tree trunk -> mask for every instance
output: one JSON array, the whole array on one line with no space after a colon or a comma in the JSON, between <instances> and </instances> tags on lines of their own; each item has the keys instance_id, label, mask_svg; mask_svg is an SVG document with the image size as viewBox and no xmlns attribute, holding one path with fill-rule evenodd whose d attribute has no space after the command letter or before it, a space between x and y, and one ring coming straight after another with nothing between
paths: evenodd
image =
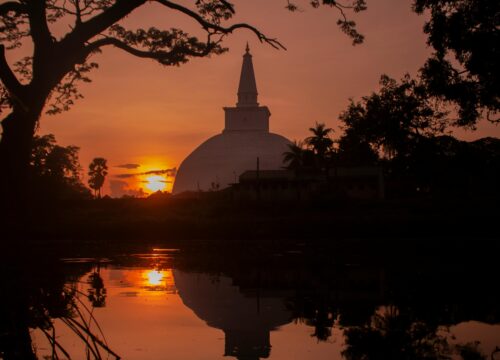
<instances>
[{"instance_id":1,"label":"tree trunk","mask_svg":"<svg viewBox=\"0 0 500 360\"><path fill-rule=\"evenodd\" d=\"M3 132L0 142L0 196L1 200L0 211L7 215L7 219L13 220L19 217L28 204L28 200L30 195L30 170L29 166L32 149L33 136L41 110L36 110L26 111L19 106L15 106L12 112L1 123Z\"/></svg>"}]
</instances>

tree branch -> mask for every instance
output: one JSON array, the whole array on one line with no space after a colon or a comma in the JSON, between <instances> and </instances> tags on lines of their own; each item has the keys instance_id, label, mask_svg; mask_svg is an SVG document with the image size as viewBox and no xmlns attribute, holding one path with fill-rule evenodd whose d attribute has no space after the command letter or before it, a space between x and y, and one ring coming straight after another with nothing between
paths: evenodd
<instances>
[{"instance_id":1,"label":"tree branch","mask_svg":"<svg viewBox=\"0 0 500 360\"><path fill-rule=\"evenodd\" d=\"M179 58L177 57L185 55L196 57L202 57L208 55L214 47L209 45L202 51L198 52L184 47L178 50L174 48L170 51L147 51L138 49L133 47L118 39L110 37L106 37L95 41L86 46L87 52L89 54L105 46L111 45L127 52L135 56L142 58L147 58L160 61L160 62L165 63L169 60L173 62Z\"/></svg>"},{"instance_id":2,"label":"tree branch","mask_svg":"<svg viewBox=\"0 0 500 360\"><path fill-rule=\"evenodd\" d=\"M19 14L22 13L26 13L26 9L24 5L20 3L12 1L9 1L2 4L0 4L0 16L4 16L8 14L10 12L15 12Z\"/></svg>"},{"instance_id":3,"label":"tree branch","mask_svg":"<svg viewBox=\"0 0 500 360\"><path fill-rule=\"evenodd\" d=\"M46 16L46 1L32 1L27 4L27 9L30 26L30 33L34 43L35 47L35 53L38 49L46 49L52 40L52 36L48 27Z\"/></svg>"},{"instance_id":4,"label":"tree branch","mask_svg":"<svg viewBox=\"0 0 500 360\"><path fill-rule=\"evenodd\" d=\"M181 12L197 21L201 25L204 30L208 31L212 30L223 34L229 34L238 29L247 29L251 31L258 37L259 41L267 43L273 47L277 49L286 49L279 41L273 38L269 38L262 33L254 27L246 23L242 23L234 24L228 27L224 27L210 22L205 19L197 13L185 7L167 0L157 0L155 1L167 7Z\"/></svg>"},{"instance_id":5,"label":"tree branch","mask_svg":"<svg viewBox=\"0 0 500 360\"><path fill-rule=\"evenodd\" d=\"M95 36L101 33L114 24L129 14L138 7L144 4L147 0L117 0L112 6L87 21L83 22L80 26L66 36L61 42L61 44L71 47L75 45L83 44Z\"/></svg>"},{"instance_id":6,"label":"tree branch","mask_svg":"<svg viewBox=\"0 0 500 360\"><path fill-rule=\"evenodd\" d=\"M75 23L75 27L80 25L82 22L82 17L80 5L80 1L78 0L77 0L74 2L75 10L75 14L76 18Z\"/></svg>"},{"instance_id":7,"label":"tree branch","mask_svg":"<svg viewBox=\"0 0 500 360\"><path fill-rule=\"evenodd\" d=\"M5 55L5 46L2 44L0 44L0 79L12 98L20 101L23 96L24 91L24 87L19 81L15 75L7 62Z\"/></svg>"}]
</instances>

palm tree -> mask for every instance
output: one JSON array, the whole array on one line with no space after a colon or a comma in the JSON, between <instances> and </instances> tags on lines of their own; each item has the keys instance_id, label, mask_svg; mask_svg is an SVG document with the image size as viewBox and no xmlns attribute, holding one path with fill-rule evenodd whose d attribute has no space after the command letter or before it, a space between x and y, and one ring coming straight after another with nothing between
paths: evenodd
<instances>
[{"instance_id":1,"label":"palm tree","mask_svg":"<svg viewBox=\"0 0 500 360\"><path fill-rule=\"evenodd\" d=\"M304 151L305 153L304 145L302 141L296 141L296 139L293 143L287 144L289 150L283 153L283 162L285 165L284 167L289 170L293 170L297 172L299 170L304 167Z\"/></svg>"},{"instance_id":2,"label":"palm tree","mask_svg":"<svg viewBox=\"0 0 500 360\"><path fill-rule=\"evenodd\" d=\"M305 139L306 144L310 146L318 158L320 165L324 163L328 152L332 150L334 142L330 137L330 133L334 132L332 128L327 128L325 124L316 122L314 127L309 128L309 131L313 133L313 135Z\"/></svg>"},{"instance_id":3,"label":"palm tree","mask_svg":"<svg viewBox=\"0 0 500 360\"><path fill-rule=\"evenodd\" d=\"M107 160L103 158L94 158L89 166L89 173L88 171L89 178L88 182L90 187L94 190L94 194L97 198L101 198L101 189L104 183L108 168L107 165Z\"/></svg>"},{"instance_id":4,"label":"palm tree","mask_svg":"<svg viewBox=\"0 0 500 360\"><path fill-rule=\"evenodd\" d=\"M334 141L330 138L330 134L334 131L332 128L327 128L325 124L316 122L314 127L309 128L309 130L313 135L305 139L306 144L311 148L315 156L316 160L316 165L319 167L320 171L324 171L325 175L328 181L329 175L329 170L331 166L335 161L336 156L334 148ZM335 172L336 174L336 167Z\"/></svg>"}]
</instances>

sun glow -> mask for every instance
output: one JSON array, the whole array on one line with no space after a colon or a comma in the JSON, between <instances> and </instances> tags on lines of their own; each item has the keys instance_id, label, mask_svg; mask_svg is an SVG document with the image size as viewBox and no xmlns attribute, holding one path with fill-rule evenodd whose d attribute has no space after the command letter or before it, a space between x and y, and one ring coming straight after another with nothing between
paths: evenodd
<instances>
[{"instance_id":1,"label":"sun glow","mask_svg":"<svg viewBox=\"0 0 500 360\"><path fill-rule=\"evenodd\" d=\"M153 175L155 176L150 176L146 178L145 187L148 190L152 192L160 191L164 191L166 189L167 181L166 183L166 178L163 176L157 175Z\"/></svg>"},{"instance_id":2,"label":"sun glow","mask_svg":"<svg viewBox=\"0 0 500 360\"><path fill-rule=\"evenodd\" d=\"M157 286L161 285L165 275L164 272L163 272L156 270L150 270L145 274L146 276L148 285L153 286Z\"/></svg>"}]
</instances>

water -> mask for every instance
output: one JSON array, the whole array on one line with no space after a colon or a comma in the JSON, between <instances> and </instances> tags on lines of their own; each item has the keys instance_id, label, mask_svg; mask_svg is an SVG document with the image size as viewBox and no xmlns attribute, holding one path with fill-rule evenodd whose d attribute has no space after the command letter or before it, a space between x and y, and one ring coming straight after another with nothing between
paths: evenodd
<instances>
[{"instance_id":1,"label":"water","mask_svg":"<svg viewBox=\"0 0 500 360\"><path fill-rule=\"evenodd\" d=\"M448 264L427 264L421 267L411 263L407 266L332 262L324 258L312 257L295 250L269 254L257 258L254 254L208 254L201 251L194 254L179 252L173 249L156 249L144 253L113 256L106 258L65 258L47 265L45 261L19 266L11 279L8 306L17 319L26 318L32 347L39 359L51 358L54 351L61 359L112 358L118 356L124 359L304 359L440 359L446 356L460 359L500 359L500 352L494 352L500 344L500 306L495 273L489 268L466 269ZM8 352L3 351L5 359L9 359Z\"/></svg>"}]
</instances>

